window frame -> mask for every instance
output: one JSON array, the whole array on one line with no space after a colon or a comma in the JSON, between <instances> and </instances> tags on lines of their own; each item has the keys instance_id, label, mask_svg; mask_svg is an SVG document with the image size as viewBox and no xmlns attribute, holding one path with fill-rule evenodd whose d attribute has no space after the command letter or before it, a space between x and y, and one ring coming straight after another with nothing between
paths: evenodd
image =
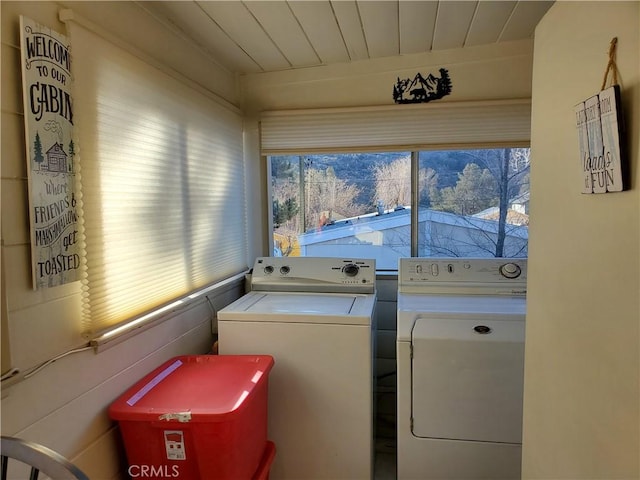
<instances>
[{"instance_id":1,"label":"window frame","mask_svg":"<svg viewBox=\"0 0 640 480\"><path fill-rule=\"evenodd\" d=\"M421 244L420 231L420 222L421 212L420 197L421 193L419 180L420 172L420 159L421 153L430 151L443 150L441 149L423 149L410 151L411 160L410 181L411 186L410 231L410 243L409 248L411 257L419 257ZM269 230L270 234L268 239L270 252L275 252L273 204L273 193L272 160L273 156L270 155L266 157L268 177L268 189ZM529 146L507 147L496 147L492 145L481 148L477 147L471 148L467 145L462 145L451 150L455 151L478 150L500 150L503 148L530 148ZM297 173L299 182L305 182L305 174L301 165ZM337 152L333 151L332 154L338 154L346 152ZM303 157L306 155L290 155L295 156ZM380 270L391 271L391 269L379 269ZM370 151L357 153L371 153ZM352 151L346 153L356 153ZM421 242L425 243L424 238Z\"/></svg>"},{"instance_id":2,"label":"window frame","mask_svg":"<svg viewBox=\"0 0 640 480\"><path fill-rule=\"evenodd\" d=\"M454 101L450 100L409 105L392 105L271 111L262 112L259 120L260 128L260 153L270 173L269 157L276 155L307 155L327 153L381 152L494 148L530 148L531 131L531 98L526 98L471 101ZM267 179L269 226L268 248L273 252L273 240L270 174ZM417 208L412 208L412 224L416 224L419 213ZM411 240L416 246L412 253L417 253L417 241ZM412 182L417 182L417 178L412 178Z\"/></svg>"}]
</instances>

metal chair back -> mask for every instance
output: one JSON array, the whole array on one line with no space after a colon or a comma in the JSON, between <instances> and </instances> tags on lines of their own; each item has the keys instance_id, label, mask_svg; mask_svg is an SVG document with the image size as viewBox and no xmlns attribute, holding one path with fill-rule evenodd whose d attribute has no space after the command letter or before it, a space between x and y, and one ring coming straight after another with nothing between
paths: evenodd
<instances>
[{"instance_id":1,"label":"metal chair back","mask_svg":"<svg viewBox=\"0 0 640 480\"><path fill-rule=\"evenodd\" d=\"M88 480L90 478L63 456L47 447L36 443L12 437L2 436L0 453L1 453L2 480L7 480L9 467L9 459L13 459L27 465L31 468L29 480L37 480L40 473L49 477L54 480Z\"/></svg>"}]
</instances>

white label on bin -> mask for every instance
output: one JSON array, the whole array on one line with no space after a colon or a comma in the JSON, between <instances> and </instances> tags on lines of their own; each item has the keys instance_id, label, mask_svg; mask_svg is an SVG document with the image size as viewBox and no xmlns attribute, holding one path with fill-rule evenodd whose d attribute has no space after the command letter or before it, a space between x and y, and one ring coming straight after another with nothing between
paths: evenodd
<instances>
[{"instance_id":1,"label":"white label on bin","mask_svg":"<svg viewBox=\"0 0 640 480\"><path fill-rule=\"evenodd\" d=\"M191 421L191 411L187 411L183 412L169 413L163 414L158 417L158 420L164 420L168 421L175 420L182 423Z\"/></svg>"},{"instance_id":2,"label":"white label on bin","mask_svg":"<svg viewBox=\"0 0 640 480\"><path fill-rule=\"evenodd\" d=\"M165 430L164 435L166 455L168 460L186 460L186 453L184 443L184 436L182 431L170 430Z\"/></svg>"},{"instance_id":3,"label":"white label on bin","mask_svg":"<svg viewBox=\"0 0 640 480\"><path fill-rule=\"evenodd\" d=\"M133 406L142 398L153 388L158 384L165 378L174 371L182 365L182 360L177 360L170 365L157 375L150 381L139 390L125 402L130 406Z\"/></svg>"}]
</instances>

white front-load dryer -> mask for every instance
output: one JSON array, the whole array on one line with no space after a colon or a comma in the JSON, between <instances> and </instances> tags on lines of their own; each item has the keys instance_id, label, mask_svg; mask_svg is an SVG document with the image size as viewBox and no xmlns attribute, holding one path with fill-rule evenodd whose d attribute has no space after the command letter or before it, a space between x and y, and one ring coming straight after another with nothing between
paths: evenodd
<instances>
[{"instance_id":1,"label":"white front-load dryer","mask_svg":"<svg viewBox=\"0 0 640 480\"><path fill-rule=\"evenodd\" d=\"M401 259L399 272L397 354L398 377L397 390L398 425L397 464L398 480L437 480L520 479L525 319L526 261L497 259ZM509 262L507 276L501 273Z\"/></svg>"}]
</instances>

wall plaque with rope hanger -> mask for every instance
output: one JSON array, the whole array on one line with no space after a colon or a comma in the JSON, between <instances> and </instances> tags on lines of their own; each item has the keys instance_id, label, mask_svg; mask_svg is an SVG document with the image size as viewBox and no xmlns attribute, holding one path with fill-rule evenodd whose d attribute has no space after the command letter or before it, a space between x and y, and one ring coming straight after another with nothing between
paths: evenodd
<instances>
[{"instance_id":1,"label":"wall plaque with rope hanger","mask_svg":"<svg viewBox=\"0 0 640 480\"><path fill-rule=\"evenodd\" d=\"M617 67L615 61L617 38L611 40L609 51L609 58L599 93L589 98L575 106L576 126L578 131L582 180L582 193L588 194L597 193L618 192L627 188L627 166L626 149L621 104L620 87L618 83ZM611 86L605 89L608 77L611 72L612 82Z\"/></svg>"}]
</instances>

